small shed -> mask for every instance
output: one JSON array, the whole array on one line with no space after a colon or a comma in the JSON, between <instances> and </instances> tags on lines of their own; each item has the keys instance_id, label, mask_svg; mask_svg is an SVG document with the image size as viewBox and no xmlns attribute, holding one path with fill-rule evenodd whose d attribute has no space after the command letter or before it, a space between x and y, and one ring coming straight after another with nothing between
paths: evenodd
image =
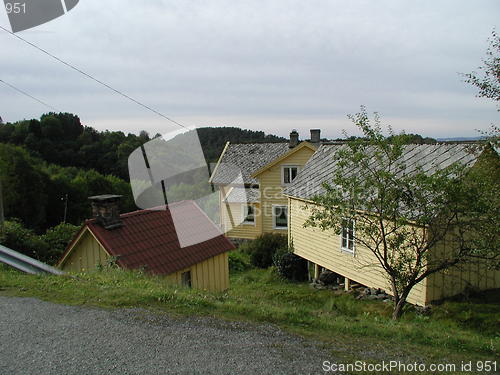
<instances>
[{"instance_id":1,"label":"small shed","mask_svg":"<svg viewBox=\"0 0 500 375\"><path fill-rule=\"evenodd\" d=\"M80 272L91 270L112 260L119 266L125 269L143 269L150 274L165 275L171 282L195 288L216 291L228 290L229 284L228 251L233 250L235 246L222 235L218 233L215 225L192 200L176 203L175 210L182 212L185 219L200 233L215 233L211 239L185 247L181 247L175 225L171 213L172 207L165 206L152 210L142 210L119 215L119 195L102 195L89 198L92 202L93 219L86 221L57 264L63 271Z\"/></svg>"}]
</instances>

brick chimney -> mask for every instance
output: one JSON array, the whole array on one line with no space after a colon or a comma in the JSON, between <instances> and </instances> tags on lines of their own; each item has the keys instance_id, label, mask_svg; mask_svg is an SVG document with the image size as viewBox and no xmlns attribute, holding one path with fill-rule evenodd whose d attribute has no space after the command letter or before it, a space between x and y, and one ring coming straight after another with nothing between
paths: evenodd
<instances>
[{"instance_id":1,"label":"brick chimney","mask_svg":"<svg viewBox=\"0 0 500 375\"><path fill-rule=\"evenodd\" d=\"M293 148L297 146L299 141L299 134L294 128L290 134L289 148Z\"/></svg>"},{"instance_id":2,"label":"brick chimney","mask_svg":"<svg viewBox=\"0 0 500 375\"><path fill-rule=\"evenodd\" d=\"M87 198L91 201L92 211L92 215L96 222L105 228L105 229L110 230L124 226L120 218L120 212L119 207L120 199L123 195L107 195L102 195L94 196Z\"/></svg>"},{"instance_id":3,"label":"brick chimney","mask_svg":"<svg viewBox=\"0 0 500 375\"><path fill-rule=\"evenodd\" d=\"M310 140L311 138L311 143L319 144L321 140L320 133L321 135L321 129L311 129L310 131L311 135Z\"/></svg>"}]
</instances>

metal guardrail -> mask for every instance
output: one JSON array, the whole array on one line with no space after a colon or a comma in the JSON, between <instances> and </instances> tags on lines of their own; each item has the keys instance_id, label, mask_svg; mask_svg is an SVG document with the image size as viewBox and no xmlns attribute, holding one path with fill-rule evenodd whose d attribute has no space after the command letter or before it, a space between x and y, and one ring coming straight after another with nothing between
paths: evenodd
<instances>
[{"instance_id":1,"label":"metal guardrail","mask_svg":"<svg viewBox=\"0 0 500 375\"><path fill-rule=\"evenodd\" d=\"M62 271L37 260L15 251L8 248L4 246L0 245L0 262L12 267L20 271L32 274L42 274L46 273L58 275L66 274Z\"/></svg>"}]
</instances>

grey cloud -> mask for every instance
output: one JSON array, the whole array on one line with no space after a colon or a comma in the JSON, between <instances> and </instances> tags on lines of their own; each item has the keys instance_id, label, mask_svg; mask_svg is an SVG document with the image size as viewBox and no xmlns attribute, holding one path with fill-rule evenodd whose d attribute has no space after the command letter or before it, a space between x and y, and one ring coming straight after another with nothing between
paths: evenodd
<instances>
[{"instance_id":1,"label":"grey cloud","mask_svg":"<svg viewBox=\"0 0 500 375\"><path fill-rule=\"evenodd\" d=\"M21 34L117 88L147 103L172 117L195 117L209 124L221 116L267 118L268 123L293 116L302 118L304 128L310 125L306 118L343 118L363 104L401 122L427 117L444 125L470 118L469 127L461 124L459 135L473 134L479 123L489 124L497 114L474 98L474 91L462 82L457 72L467 72L480 65L487 45L486 40L496 21L495 15L500 8L496 1L458 4L454 1L409 3L389 2L295 1L159 1L143 2L112 0L104 4L96 0L85 0L66 15L33 31ZM0 63L2 76L58 108L76 111L83 118L92 119L95 126L128 116L151 116L140 108L35 51L0 33L2 52L10 57ZM27 117L38 117L41 112L40 105L21 98L4 87L0 87L0 115L10 120ZM272 126L262 130L285 133L290 129L281 121L279 130ZM254 126L265 124L266 120L258 120ZM449 132L455 134L458 130L449 127Z\"/></svg>"}]
</instances>

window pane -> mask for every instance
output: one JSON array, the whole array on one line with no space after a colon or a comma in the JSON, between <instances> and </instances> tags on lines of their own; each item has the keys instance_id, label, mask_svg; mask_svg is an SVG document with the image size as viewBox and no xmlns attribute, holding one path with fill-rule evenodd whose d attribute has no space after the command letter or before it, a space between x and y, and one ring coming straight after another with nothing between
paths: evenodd
<instances>
[{"instance_id":1,"label":"window pane","mask_svg":"<svg viewBox=\"0 0 500 375\"><path fill-rule=\"evenodd\" d=\"M296 168L291 168L291 181L292 181L296 178L298 171L298 169Z\"/></svg>"},{"instance_id":2,"label":"window pane","mask_svg":"<svg viewBox=\"0 0 500 375\"><path fill-rule=\"evenodd\" d=\"M284 183L290 183L290 168L286 167L284 169Z\"/></svg>"},{"instance_id":3,"label":"window pane","mask_svg":"<svg viewBox=\"0 0 500 375\"><path fill-rule=\"evenodd\" d=\"M347 246L347 240L343 235L342 240L342 248L346 248Z\"/></svg>"},{"instance_id":4,"label":"window pane","mask_svg":"<svg viewBox=\"0 0 500 375\"><path fill-rule=\"evenodd\" d=\"M342 221L341 243L341 248L352 251L354 250L354 220L346 219Z\"/></svg>"},{"instance_id":5,"label":"window pane","mask_svg":"<svg viewBox=\"0 0 500 375\"><path fill-rule=\"evenodd\" d=\"M351 250L355 249L354 248L354 241L352 237L351 237L348 242L348 248Z\"/></svg>"},{"instance_id":6,"label":"window pane","mask_svg":"<svg viewBox=\"0 0 500 375\"><path fill-rule=\"evenodd\" d=\"M287 208L285 207L275 207L275 226L278 227L287 227Z\"/></svg>"},{"instance_id":7,"label":"window pane","mask_svg":"<svg viewBox=\"0 0 500 375\"><path fill-rule=\"evenodd\" d=\"M245 207L245 221L248 222L254 222L254 207L251 205L249 205Z\"/></svg>"}]
</instances>

